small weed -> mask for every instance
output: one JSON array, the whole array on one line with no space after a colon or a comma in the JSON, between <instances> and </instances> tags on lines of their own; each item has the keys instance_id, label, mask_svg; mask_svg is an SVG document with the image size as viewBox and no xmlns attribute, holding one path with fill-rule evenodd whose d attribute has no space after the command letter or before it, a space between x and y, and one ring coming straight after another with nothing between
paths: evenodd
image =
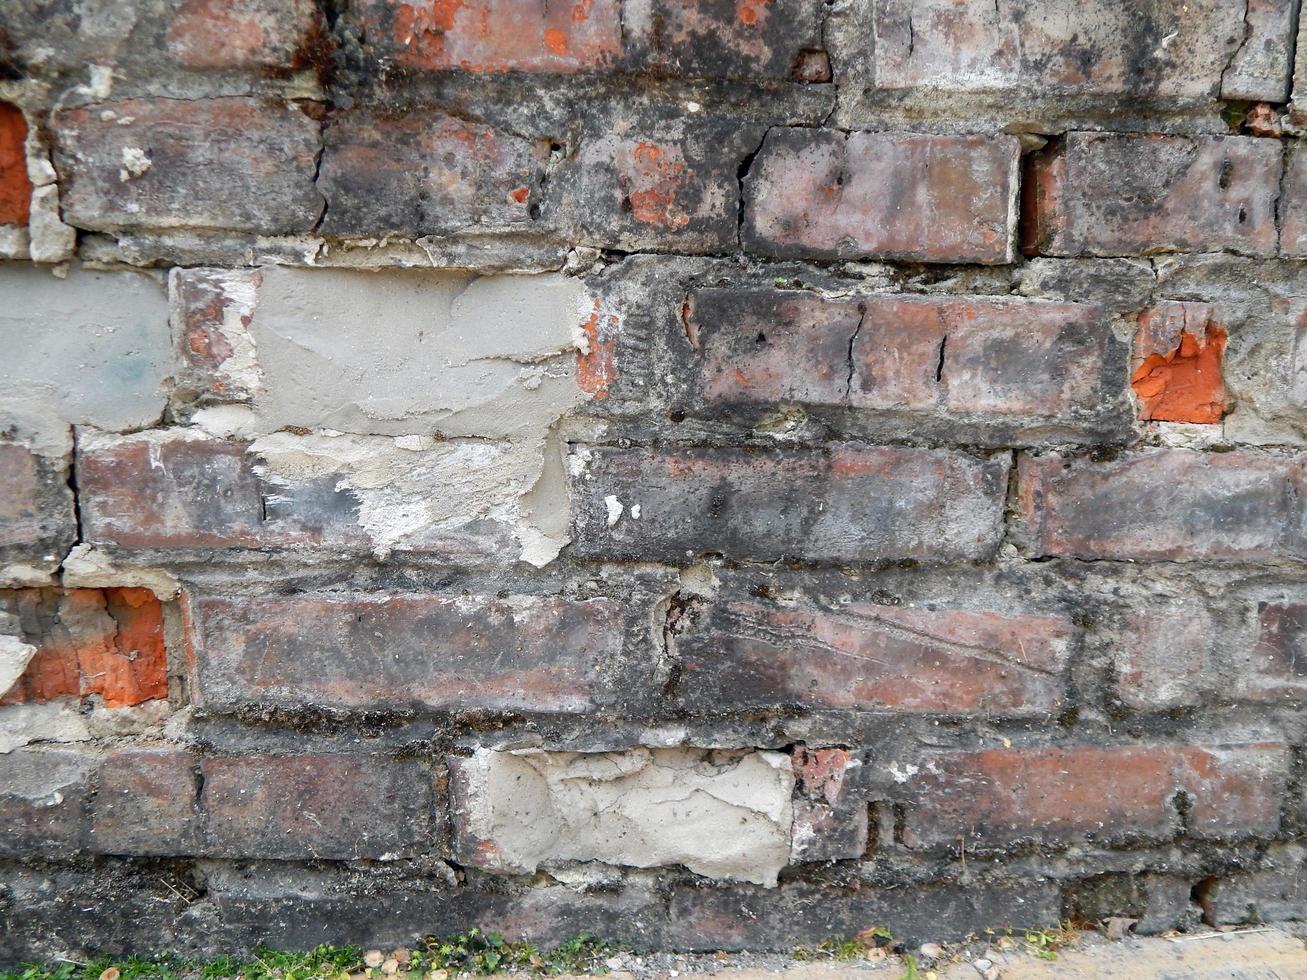
<instances>
[{"instance_id":1,"label":"small weed","mask_svg":"<svg viewBox=\"0 0 1307 980\"><path fill-rule=\"evenodd\" d=\"M1052 928L1025 931L1025 941L1028 948L1039 958L1051 961L1056 960L1059 951L1079 941L1081 930L1069 921Z\"/></svg>"},{"instance_id":2,"label":"small weed","mask_svg":"<svg viewBox=\"0 0 1307 980\"><path fill-rule=\"evenodd\" d=\"M832 959L845 962L856 960L883 957L887 951L896 947L893 938L889 931L881 927L872 927L861 932L851 939L828 939L814 946L799 946L792 952L795 958L801 960Z\"/></svg>"},{"instance_id":3,"label":"small weed","mask_svg":"<svg viewBox=\"0 0 1307 980\"><path fill-rule=\"evenodd\" d=\"M540 950L531 944L507 942L500 935L474 929L446 939L428 937L421 949L365 953L358 947L320 946L306 953L291 953L261 948L249 959L225 955L206 960L191 960L166 954L155 957L100 957L86 963L61 962L47 966L28 964L13 972L0 971L0 980L444 980L461 975L489 975L513 971L550 975L567 973L601 975L608 972L604 961L621 949L583 934L552 949Z\"/></svg>"}]
</instances>

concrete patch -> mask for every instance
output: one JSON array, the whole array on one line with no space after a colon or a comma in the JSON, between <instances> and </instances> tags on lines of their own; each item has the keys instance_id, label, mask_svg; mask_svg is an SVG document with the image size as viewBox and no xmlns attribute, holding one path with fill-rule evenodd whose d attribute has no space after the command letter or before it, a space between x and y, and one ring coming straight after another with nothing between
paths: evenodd
<instances>
[{"instance_id":1,"label":"concrete patch","mask_svg":"<svg viewBox=\"0 0 1307 980\"><path fill-rule=\"evenodd\" d=\"M788 755L753 750L639 749L622 752L596 753L479 750L470 758L453 759L460 861L498 872L531 873L550 862L593 861L636 867L680 865L707 877L776 886L778 872L789 862L794 780Z\"/></svg>"}]
</instances>

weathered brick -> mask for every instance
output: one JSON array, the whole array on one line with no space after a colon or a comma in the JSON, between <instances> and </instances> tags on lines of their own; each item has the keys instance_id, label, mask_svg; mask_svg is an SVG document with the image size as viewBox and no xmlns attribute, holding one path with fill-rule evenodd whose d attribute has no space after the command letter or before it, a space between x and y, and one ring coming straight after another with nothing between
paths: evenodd
<instances>
[{"instance_id":1,"label":"weathered brick","mask_svg":"<svg viewBox=\"0 0 1307 980\"><path fill-rule=\"evenodd\" d=\"M37 855L66 855L81 850L85 829L85 809L97 760L94 755L78 750L55 747L26 747L0 756L0 855L27 859Z\"/></svg>"},{"instance_id":2,"label":"weathered brick","mask_svg":"<svg viewBox=\"0 0 1307 980\"><path fill-rule=\"evenodd\" d=\"M1102 256L1224 250L1255 256L1274 256L1277 246L1275 207L1279 192L1281 156L1278 142L1252 138L1207 136L1179 136L1073 132L1057 145L1032 157L1032 171L1027 176L1022 248L1029 254Z\"/></svg>"},{"instance_id":3,"label":"weathered brick","mask_svg":"<svg viewBox=\"0 0 1307 980\"><path fill-rule=\"evenodd\" d=\"M288 69L305 67L309 60L309 48L325 28L317 4L310 0L185 0L177 5L164 37L165 49L179 65L191 70Z\"/></svg>"},{"instance_id":4,"label":"weathered brick","mask_svg":"<svg viewBox=\"0 0 1307 980\"><path fill-rule=\"evenodd\" d=\"M1021 417L1079 425L1120 413L1125 348L1114 336L1106 313L1091 305L986 298L874 295L834 299L803 292L709 288L693 291L683 315L693 345L701 350L698 366L700 394L706 402L729 404L787 401L824 405L848 405L856 409L936 411L1002 419Z\"/></svg>"},{"instance_id":5,"label":"weathered brick","mask_svg":"<svg viewBox=\"0 0 1307 980\"><path fill-rule=\"evenodd\" d=\"M1219 926L1301 921L1307 917L1307 888L1304 884L1304 870L1301 866L1287 870L1261 870L1217 879L1203 896L1204 909L1211 923Z\"/></svg>"},{"instance_id":6,"label":"weathered brick","mask_svg":"<svg viewBox=\"0 0 1307 980\"><path fill-rule=\"evenodd\" d=\"M808 82L830 81L830 65L822 44L821 5L808 0L705 0L689 6L673 0L651 0L647 3L628 5L623 15L628 56L639 67L676 76L789 79ZM825 65L823 71L813 65Z\"/></svg>"},{"instance_id":7,"label":"weathered brick","mask_svg":"<svg viewBox=\"0 0 1307 980\"><path fill-rule=\"evenodd\" d=\"M1250 560L1307 555L1307 534L1298 502L1305 477L1303 460L1298 457L1255 455L1246 452L1208 453L1182 449L1148 449L1124 453L1114 460L1104 462L1053 455L1020 459L1018 517L1024 525L1025 549L1030 556L1055 555L1085 558L1192 561L1207 560Z\"/></svg>"},{"instance_id":8,"label":"weathered brick","mask_svg":"<svg viewBox=\"0 0 1307 980\"><path fill-rule=\"evenodd\" d=\"M388 855L398 856L431 848L437 828L433 775L420 761L372 755L311 754L280 756L243 755L205 758L201 765L204 781L200 799L207 818L205 851L216 856L335 860L378 859Z\"/></svg>"},{"instance_id":9,"label":"weathered brick","mask_svg":"<svg viewBox=\"0 0 1307 980\"><path fill-rule=\"evenodd\" d=\"M791 951L798 944L819 944L833 935L854 936L874 923L887 929L899 941L914 948L919 942L959 940L983 930L1056 924L1061 918L1061 898L1059 884L1046 878L1014 883L974 881L964 884L941 884L911 889L912 900L904 902L904 888L877 888L860 879L838 886L801 881L787 882L772 890L746 886L708 887L691 884L677 886L671 894L667 943L670 948L708 951L773 949Z\"/></svg>"},{"instance_id":10,"label":"weathered brick","mask_svg":"<svg viewBox=\"0 0 1307 980\"><path fill-rule=\"evenodd\" d=\"M111 544L130 549L195 547L200 548L260 547L273 536L263 527L265 514L260 485L245 454L245 445L184 433L176 436L154 435L80 442L78 449L79 500L85 538L91 544ZM281 531L292 542L300 539L294 528Z\"/></svg>"},{"instance_id":11,"label":"weathered brick","mask_svg":"<svg viewBox=\"0 0 1307 980\"><path fill-rule=\"evenodd\" d=\"M1215 628L1210 612L1198 601L1164 600L1129 610L1123 617L1120 642L1114 648L1117 695L1125 705L1138 709L1164 709L1198 704L1210 684Z\"/></svg>"},{"instance_id":12,"label":"weathered brick","mask_svg":"<svg viewBox=\"0 0 1307 980\"><path fill-rule=\"evenodd\" d=\"M407 235L415 236L461 232L500 232L529 230L534 223L533 212L539 207L542 179L550 150L548 141L540 142L430 110L388 114L360 111L333 117L324 134L325 150L318 186L330 204L322 228L325 234L345 236Z\"/></svg>"},{"instance_id":13,"label":"weathered brick","mask_svg":"<svg viewBox=\"0 0 1307 980\"><path fill-rule=\"evenodd\" d=\"M27 170L25 142L27 133L27 125L24 115L19 108L0 102L0 225L11 224L25 227L28 222L32 187Z\"/></svg>"},{"instance_id":14,"label":"weathered brick","mask_svg":"<svg viewBox=\"0 0 1307 980\"><path fill-rule=\"evenodd\" d=\"M1280 255L1290 258L1307 258L1307 154L1296 141L1290 141L1279 207L1279 216L1281 225L1280 242ZM1300 91L1307 92L1307 79L1304 79L1304 88Z\"/></svg>"},{"instance_id":15,"label":"weathered brick","mask_svg":"<svg viewBox=\"0 0 1307 980\"><path fill-rule=\"evenodd\" d=\"M78 443L78 482L85 540L125 550L163 550L188 553L268 548L382 554L397 550L443 555L450 559L483 561L522 549L510 524L488 517L488 500L513 500L531 485L520 474L531 460L507 443L439 442L424 450L405 450L389 437L296 436L285 432L250 443L208 437L191 428L121 437L85 436ZM394 489L395 478L416 481ZM312 411L318 406L311 401L295 403ZM424 503L428 495L440 495L428 506Z\"/></svg>"},{"instance_id":16,"label":"weathered brick","mask_svg":"<svg viewBox=\"0 0 1307 980\"><path fill-rule=\"evenodd\" d=\"M1210 424L1219 422L1226 408L1227 398L1222 376L1222 357L1226 342L1226 329L1213 320L1215 310L1207 304L1167 302L1140 313L1132 386L1140 402L1140 418L1147 420Z\"/></svg>"},{"instance_id":17,"label":"weathered brick","mask_svg":"<svg viewBox=\"0 0 1307 980\"><path fill-rule=\"evenodd\" d=\"M95 696L107 707L129 706L168 697L167 666L161 602L150 591L138 588L114 588L106 589L34 589L0 590L0 611L9 612L19 620L21 639L38 649L15 685L0 699L0 703L37 703L59 698L84 698Z\"/></svg>"},{"instance_id":18,"label":"weathered brick","mask_svg":"<svg viewBox=\"0 0 1307 980\"><path fill-rule=\"evenodd\" d=\"M995 716L1025 716L1057 713L1065 696L1065 670L1073 632L1066 617L1019 612L880 606L860 602L827 607L806 603L767 603L741 598L712 601L675 645L682 668L675 698L689 708L711 712L716 706L756 710L798 706L804 709L873 709Z\"/></svg>"},{"instance_id":19,"label":"weathered brick","mask_svg":"<svg viewBox=\"0 0 1307 980\"><path fill-rule=\"evenodd\" d=\"M867 849L869 822L867 802L852 787L862 762L849 750L836 747L818 749L799 744L791 754L796 787L791 845L791 861L798 863L861 858Z\"/></svg>"},{"instance_id":20,"label":"weathered brick","mask_svg":"<svg viewBox=\"0 0 1307 980\"><path fill-rule=\"evenodd\" d=\"M199 786L198 759L188 751L167 747L129 747L112 750L104 759L98 771L98 789L93 803L88 846L94 853L128 855L187 855L197 853L198 831L196 803Z\"/></svg>"},{"instance_id":21,"label":"weathered brick","mask_svg":"<svg viewBox=\"0 0 1307 980\"><path fill-rule=\"evenodd\" d=\"M55 164L59 173L64 214L69 223L92 230L153 229L211 229L279 234L310 231L323 211L323 200L313 184L319 146L319 124L296 104L267 103L250 98L226 97L200 100L136 99L60 111L54 118Z\"/></svg>"},{"instance_id":22,"label":"weathered brick","mask_svg":"<svg viewBox=\"0 0 1307 980\"><path fill-rule=\"evenodd\" d=\"M1260 602L1257 606L1257 631L1255 643L1238 665L1234 689L1238 697L1257 701L1307 701L1307 604L1299 602Z\"/></svg>"},{"instance_id":23,"label":"weathered brick","mask_svg":"<svg viewBox=\"0 0 1307 980\"><path fill-rule=\"evenodd\" d=\"M934 136L910 133L876 132L844 133L804 128L770 130L744 181L743 245L759 254L786 257L848 258L876 257L931 262L966 262L1001 264L1012 260L1015 233L1018 144L1014 136Z\"/></svg>"},{"instance_id":24,"label":"weathered brick","mask_svg":"<svg viewBox=\"0 0 1307 980\"><path fill-rule=\"evenodd\" d=\"M237 403L250 401L262 385L254 339L250 331L262 275L259 270L175 269L169 274L170 319L177 362L173 379L175 395L185 401Z\"/></svg>"},{"instance_id":25,"label":"weathered brick","mask_svg":"<svg viewBox=\"0 0 1307 980\"><path fill-rule=\"evenodd\" d=\"M602 69L617 60L623 39L619 0L580 0L551 4L543 0L364 0L358 15L377 54L409 68L431 71L459 68L471 72L504 72L511 71L570 73Z\"/></svg>"},{"instance_id":26,"label":"weathered brick","mask_svg":"<svg viewBox=\"0 0 1307 980\"><path fill-rule=\"evenodd\" d=\"M1064 99L1068 96L1125 96L1168 103L1205 101L1217 97L1280 102L1285 100L1292 13L1288 0L1255 0L1246 7L1210 0L1176 4L1163 0L1144 0L1124 6L1109 0L1094 0L1068 5L1060 0L1016 0L996 6L981 0L960 3L955 0L881 0L849 4L833 31L836 57L877 91L913 90L938 100L953 93L997 94L1007 101Z\"/></svg>"},{"instance_id":27,"label":"weathered brick","mask_svg":"<svg viewBox=\"0 0 1307 980\"><path fill-rule=\"evenodd\" d=\"M1289 755L1282 743L1260 742L1205 746L1169 745L1076 746L1063 748L1008 748L968 752L941 752L930 757L913 783L918 796L907 812L903 839L912 848L963 842L967 847L999 845L1028 838L1044 842L1070 842L1089 837L1106 841L1131 836L1168 837L1181 829L1181 810L1186 812L1184 831L1196 837L1260 836L1277 833ZM1183 807L1176 800L1181 793L1189 799Z\"/></svg>"},{"instance_id":28,"label":"weathered brick","mask_svg":"<svg viewBox=\"0 0 1307 980\"><path fill-rule=\"evenodd\" d=\"M444 710L581 711L593 707L601 687L600 673L619 655L623 636L619 608L608 600L571 601L559 598L507 598L353 594L251 599L194 596L189 602L189 637L197 703L223 710L253 701L293 707L324 706L349 709L394 710L402 706Z\"/></svg>"},{"instance_id":29,"label":"weathered brick","mask_svg":"<svg viewBox=\"0 0 1307 980\"><path fill-rule=\"evenodd\" d=\"M878 561L909 558L940 561L990 556L996 551L1008 462L1007 457L978 458L957 452L889 447L859 448L839 447L824 451L752 452L738 449L630 450L599 448L581 450L575 458L580 470L573 483L574 550L579 556L678 561L695 554L718 553L732 559L808 559L820 561Z\"/></svg>"},{"instance_id":30,"label":"weathered brick","mask_svg":"<svg viewBox=\"0 0 1307 980\"><path fill-rule=\"evenodd\" d=\"M189 72L255 72L276 77L310 65L326 25L312 0L119 0L90 10L76 0L11 0L0 12L0 32L5 35L10 56L27 77L39 78L62 71L83 71L88 64L113 67L117 78L134 80L162 76L177 67Z\"/></svg>"},{"instance_id":31,"label":"weathered brick","mask_svg":"<svg viewBox=\"0 0 1307 980\"><path fill-rule=\"evenodd\" d=\"M26 559L47 565L60 562L77 537L72 494L67 482L66 464L61 460L37 454L17 443L0 443L0 560L11 561Z\"/></svg>"},{"instance_id":32,"label":"weathered brick","mask_svg":"<svg viewBox=\"0 0 1307 980\"><path fill-rule=\"evenodd\" d=\"M626 249L661 249L695 252L723 252L736 246L739 192L738 164L761 139L762 126L742 120L715 115L670 119L619 119L583 136L576 153L550 181L556 192L558 223L565 237L585 244Z\"/></svg>"}]
</instances>

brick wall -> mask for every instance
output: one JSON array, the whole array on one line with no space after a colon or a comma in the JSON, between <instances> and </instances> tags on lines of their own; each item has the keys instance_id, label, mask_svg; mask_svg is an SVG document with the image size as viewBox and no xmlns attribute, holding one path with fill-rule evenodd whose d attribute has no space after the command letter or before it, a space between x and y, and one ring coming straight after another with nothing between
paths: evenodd
<instances>
[{"instance_id":1,"label":"brick wall","mask_svg":"<svg viewBox=\"0 0 1307 980\"><path fill-rule=\"evenodd\" d=\"M1115 3L1108 0L576 0L228 0L12 0L0 6L0 710L0 961L108 951L403 942L476 924L545 942L582 931L650 947L776 949L883 926L909 941L1127 913L1145 930L1306 917L1307 731L1307 183L1307 49L1294 0Z\"/></svg>"}]
</instances>

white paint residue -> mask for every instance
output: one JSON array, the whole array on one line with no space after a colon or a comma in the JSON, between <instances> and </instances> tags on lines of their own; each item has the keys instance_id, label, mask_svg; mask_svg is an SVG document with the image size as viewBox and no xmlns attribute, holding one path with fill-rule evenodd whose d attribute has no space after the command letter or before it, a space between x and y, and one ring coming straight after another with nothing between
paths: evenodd
<instances>
[{"instance_id":1,"label":"white paint residue","mask_svg":"<svg viewBox=\"0 0 1307 980\"><path fill-rule=\"evenodd\" d=\"M614 495L608 495L603 499L607 510L607 516L606 521L609 528L615 527L621 518L624 510L623 506L619 499Z\"/></svg>"},{"instance_id":2,"label":"white paint residue","mask_svg":"<svg viewBox=\"0 0 1307 980\"><path fill-rule=\"evenodd\" d=\"M888 768L889 771L896 783L905 783L921 771L917 765L907 764L901 771L898 767L897 763L891 763Z\"/></svg>"}]
</instances>

